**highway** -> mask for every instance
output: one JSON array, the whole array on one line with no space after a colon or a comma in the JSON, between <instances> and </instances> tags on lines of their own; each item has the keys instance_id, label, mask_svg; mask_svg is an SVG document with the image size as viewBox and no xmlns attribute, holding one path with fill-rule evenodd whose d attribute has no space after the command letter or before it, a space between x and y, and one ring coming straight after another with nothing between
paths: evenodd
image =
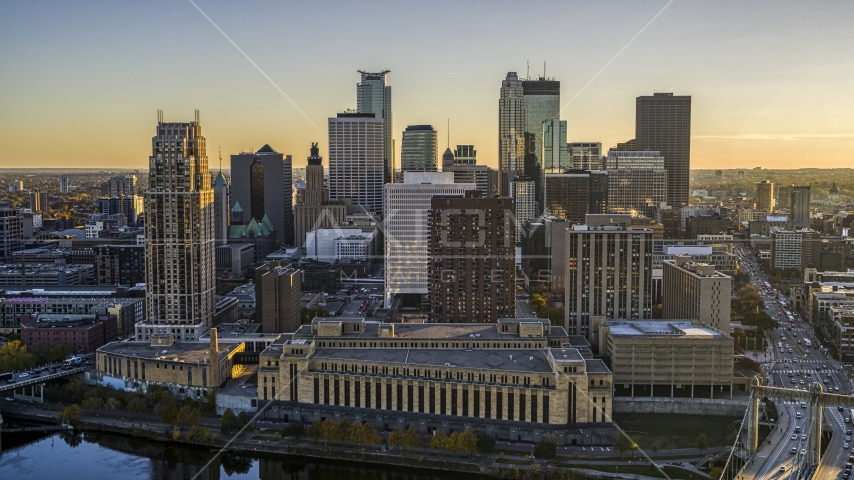
<instances>
[{"instance_id":1,"label":"highway","mask_svg":"<svg viewBox=\"0 0 854 480\"><path fill-rule=\"evenodd\" d=\"M765 277L748 251L736 249L741 256L742 270L751 275L751 281L764 297L766 312L780 323L780 328L766 333L769 343L767 351L756 360L764 363L763 367L768 385L797 389L807 390L812 383L819 382L825 391L842 394L851 393L851 385L839 362L827 357L817 342L813 328L795 312L789 310L786 299L777 291L767 287ZM792 474L806 449L808 431L806 406L790 401L777 401L778 420L777 427L782 434L773 437L778 441L761 445L755 460L759 468L754 477L747 478L783 480L796 477ZM833 429L833 435L824 453L819 470L813 478L819 480L833 480L854 478L843 474L846 464L853 454L851 412L836 405L825 407L823 423Z\"/></svg>"}]
</instances>

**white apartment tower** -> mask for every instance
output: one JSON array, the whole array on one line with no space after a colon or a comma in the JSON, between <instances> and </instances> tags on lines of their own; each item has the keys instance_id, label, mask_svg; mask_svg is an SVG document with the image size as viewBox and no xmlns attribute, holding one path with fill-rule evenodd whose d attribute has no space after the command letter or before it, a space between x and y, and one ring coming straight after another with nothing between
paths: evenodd
<instances>
[{"instance_id":1,"label":"white apartment tower","mask_svg":"<svg viewBox=\"0 0 854 480\"><path fill-rule=\"evenodd\" d=\"M693 262L689 255L677 255L674 260L664 260L663 265L663 280L662 297L663 319L686 319L697 320L728 335L730 328L732 278L717 271L714 265Z\"/></svg>"},{"instance_id":2,"label":"white apartment tower","mask_svg":"<svg viewBox=\"0 0 854 480\"><path fill-rule=\"evenodd\" d=\"M511 196L514 200L517 232L516 238L517 242L522 240L524 233L524 222L537 218L536 187L535 182L525 177L518 177L511 181Z\"/></svg>"},{"instance_id":3,"label":"white apartment tower","mask_svg":"<svg viewBox=\"0 0 854 480\"><path fill-rule=\"evenodd\" d=\"M149 185L144 194L145 204L146 308L147 319L136 326L136 340L148 341L152 334L171 334L174 340L195 341L210 328L214 307L215 281L215 255L213 194L205 151L205 140L201 133L198 112L193 122L165 122L159 110L156 134L152 139L152 154L149 159Z\"/></svg>"},{"instance_id":4,"label":"white apartment tower","mask_svg":"<svg viewBox=\"0 0 854 480\"><path fill-rule=\"evenodd\" d=\"M382 204L384 177L384 143L383 120L372 113L349 113L340 113L334 118L329 118L328 128L329 140L329 198L335 200L352 199L353 207L367 212L380 213L384 210Z\"/></svg>"},{"instance_id":5,"label":"white apartment tower","mask_svg":"<svg viewBox=\"0 0 854 480\"><path fill-rule=\"evenodd\" d=\"M454 183L454 172L408 172L404 177L404 183L386 184L384 190L385 217L384 248L386 258L385 267L385 293L386 305L390 305L392 298L399 294L416 294L422 296L428 294L428 242L430 231L428 223L428 212L434 195L458 195L462 197L467 190L476 190L476 185L472 183Z\"/></svg>"}]
</instances>

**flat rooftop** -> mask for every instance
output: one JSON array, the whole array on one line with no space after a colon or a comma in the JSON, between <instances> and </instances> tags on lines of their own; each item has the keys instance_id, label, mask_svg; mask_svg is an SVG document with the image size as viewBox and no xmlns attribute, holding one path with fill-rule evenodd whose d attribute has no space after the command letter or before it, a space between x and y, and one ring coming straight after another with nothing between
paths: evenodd
<instances>
[{"instance_id":1,"label":"flat rooftop","mask_svg":"<svg viewBox=\"0 0 854 480\"><path fill-rule=\"evenodd\" d=\"M652 320L644 321L612 320L606 322L605 326L610 327L610 335L615 336L678 337L686 337L696 338L700 337L717 338L729 338L727 335L713 328L687 320Z\"/></svg>"},{"instance_id":2,"label":"flat rooftop","mask_svg":"<svg viewBox=\"0 0 854 480\"><path fill-rule=\"evenodd\" d=\"M318 348L312 357L313 359L347 361L365 361L414 366L443 367L447 364L455 367L519 372L526 373L547 373L553 371L544 350L540 349L509 350L499 349L494 350L424 349L362 349Z\"/></svg>"},{"instance_id":3,"label":"flat rooftop","mask_svg":"<svg viewBox=\"0 0 854 480\"><path fill-rule=\"evenodd\" d=\"M147 342L139 342L124 341L110 343L101 347L96 351L110 354L114 354L145 359L190 363L204 363L208 357L209 345L205 343L191 342L177 342L167 346L158 345L154 346ZM218 356L222 358L238 345L235 344L219 344Z\"/></svg>"},{"instance_id":4,"label":"flat rooftop","mask_svg":"<svg viewBox=\"0 0 854 480\"><path fill-rule=\"evenodd\" d=\"M362 332L343 332L339 338L379 338L379 331L380 325L394 325L394 338L402 339L426 339L489 340L519 338L519 334L515 332L509 333L499 333L499 323L468 323L464 324L444 323L385 323L370 321L365 321ZM303 325L294 333L294 337L313 338L318 334L311 332L311 325ZM545 336L565 336L565 330L561 327L546 327L544 331ZM327 319L320 319L331 321L359 321L359 318L332 317ZM529 319L533 322L538 322L542 319ZM585 339L583 345L590 345ZM520 319L523 324L528 319ZM545 338L543 337L530 337L534 338Z\"/></svg>"}]
</instances>

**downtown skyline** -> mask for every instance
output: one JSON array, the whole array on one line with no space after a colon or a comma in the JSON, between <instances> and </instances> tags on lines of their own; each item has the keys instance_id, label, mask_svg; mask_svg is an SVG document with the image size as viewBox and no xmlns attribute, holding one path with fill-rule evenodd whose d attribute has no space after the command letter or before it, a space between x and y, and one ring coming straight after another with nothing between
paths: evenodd
<instances>
[{"instance_id":1,"label":"downtown skyline","mask_svg":"<svg viewBox=\"0 0 854 480\"><path fill-rule=\"evenodd\" d=\"M853 6L841 3L814 5L755 3L747 5L652 2L607 4L563 3L538 4L522 19L474 2L461 5L442 3L428 9L415 6L377 5L378 21L388 27L384 35L360 33L355 27L366 13L344 3L313 6L258 4L237 10L224 3L200 1L158 4L154 7L97 3L83 7L54 3L0 6L1 82L5 92L0 101L0 167L144 168L150 147L144 140L157 109L164 109L166 121L183 121L199 108L211 148L221 145L224 155L256 149L266 143L295 158L294 167L303 167L303 150L313 141L319 142L320 154L328 157L326 120L356 105L357 70L391 70L387 83L394 88L393 129L398 169L402 134L408 125L430 124L437 128L440 152L447 146L447 122L450 118L450 145L474 144L481 164L498 167L498 90L508 70L525 77L528 60L532 79L545 73L561 82L561 119L567 120L567 142L601 142L604 150L634 137L635 98L662 90L693 97L691 169L753 167L845 167L854 141L854 105L847 80L854 71L854 61L846 53L854 42L844 27L854 15ZM513 28L558 32L553 40L522 35L508 47L505 35ZM254 36L258 21L281 25ZM210 22L214 23L245 53L245 57ZM167 5L174 18L159 15ZM821 158L821 164L803 162L805 158Z\"/></svg>"}]
</instances>

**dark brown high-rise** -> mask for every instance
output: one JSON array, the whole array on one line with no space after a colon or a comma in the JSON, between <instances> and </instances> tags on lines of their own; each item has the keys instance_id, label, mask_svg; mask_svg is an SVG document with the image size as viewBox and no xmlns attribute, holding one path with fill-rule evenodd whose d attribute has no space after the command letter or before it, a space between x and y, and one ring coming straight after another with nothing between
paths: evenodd
<instances>
[{"instance_id":1,"label":"dark brown high-rise","mask_svg":"<svg viewBox=\"0 0 854 480\"><path fill-rule=\"evenodd\" d=\"M500 318L515 318L515 256L516 232L514 200L510 198L482 198L480 191L467 191L465 197L439 196L432 197L428 220L430 231L428 243L430 259L428 265L430 316L433 322L455 323L496 322Z\"/></svg>"},{"instance_id":2,"label":"dark brown high-rise","mask_svg":"<svg viewBox=\"0 0 854 480\"><path fill-rule=\"evenodd\" d=\"M667 204L676 207L688 205L689 193L691 105L691 96L675 96L671 93L656 92L651 96L640 96L636 98L636 149L642 151L659 151L664 158L664 165L667 172Z\"/></svg>"}]
</instances>

